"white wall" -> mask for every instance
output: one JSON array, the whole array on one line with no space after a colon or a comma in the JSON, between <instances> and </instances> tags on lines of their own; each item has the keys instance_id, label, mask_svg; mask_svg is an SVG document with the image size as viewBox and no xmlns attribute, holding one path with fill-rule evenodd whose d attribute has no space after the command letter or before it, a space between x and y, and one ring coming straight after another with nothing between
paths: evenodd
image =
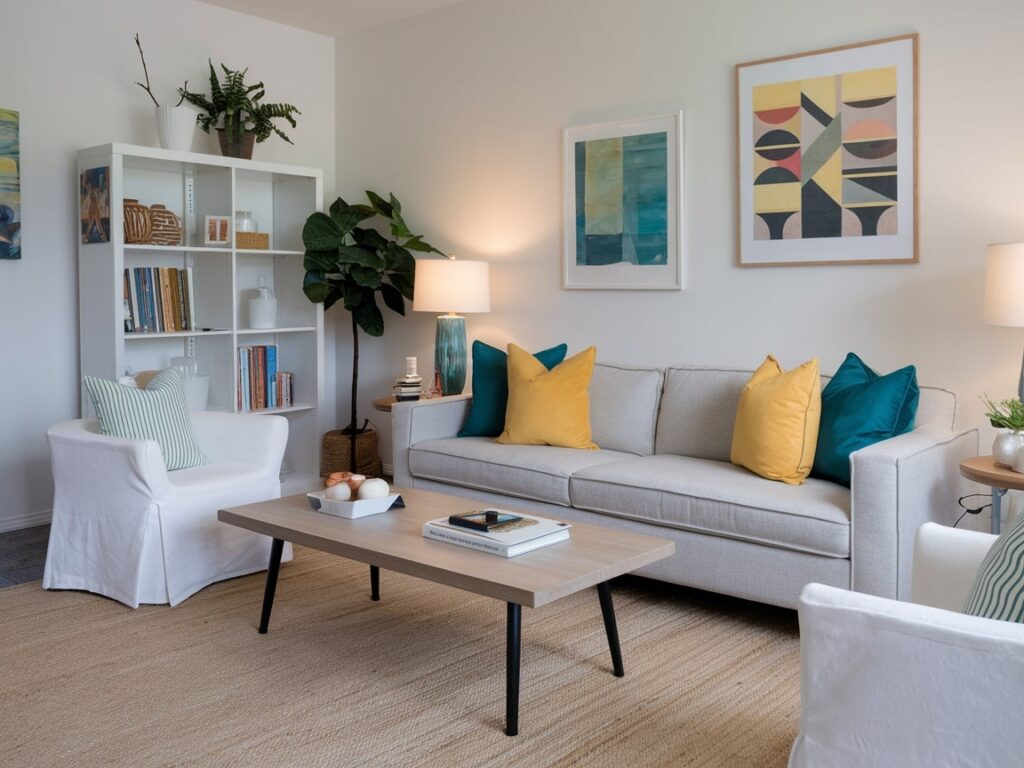
<instances>
[{"instance_id":1,"label":"white wall","mask_svg":"<svg viewBox=\"0 0 1024 768\"><path fill-rule=\"evenodd\" d=\"M789 367L815 355L829 372L853 349L881 372L915 362L921 383L943 385L961 394L963 424L983 427L981 392L1001 398L1014 395L1024 331L983 326L980 311L985 243L1024 240L1024 144L1020 140L1024 101L1017 96L1024 57L1018 34L1024 26L1024 5L1017 0L985 0L970 4L945 0L863 0L853 5L806 0L767 3L714 0L477 0L338 40L338 188L345 195L367 188L397 193L412 225L440 248L493 262L493 313L469 318L469 335L501 346L509 340L537 349L565 340L572 351L596 343L599 359L632 364L711 363L753 368L770 352ZM920 264L908 265L739 269L735 264L734 63L917 31L920 35ZM681 109L686 110L685 236L689 288L682 292L571 292L560 289L562 200L561 129L567 125ZM364 376L361 399L386 393L406 354L419 354L422 367L431 357L433 325L429 316L397 321L388 315L385 338L363 344ZM339 335L339 378L348 377L346 336ZM347 391L339 386L339 413L345 413ZM982 433L982 453L992 437Z\"/></svg>"},{"instance_id":2,"label":"white wall","mask_svg":"<svg viewBox=\"0 0 1024 768\"><path fill-rule=\"evenodd\" d=\"M334 39L188 0L165 2L145 0L4 0L1 11L4 41L0 48L0 106L21 112L22 224L23 260L0 263L0 348L5 367L0 389L0 531L47 521L53 493L44 431L49 424L78 416L77 187L75 152L80 148L115 141L158 146L150 100L134 83L142 74L132 35L140 33L157 99L171 100L175 89L187 77L193 90L207 86L207 57L235 67L250 66L250 74L265 82L270 100L293 102L303 112L297 129L289 132L296 147L275 138L256 147L255 158L324 168L326 192L333 192L335 160L334 84ZM194 150L220 154L214 139L198 132Z\"/></svg>"}]
</instances>

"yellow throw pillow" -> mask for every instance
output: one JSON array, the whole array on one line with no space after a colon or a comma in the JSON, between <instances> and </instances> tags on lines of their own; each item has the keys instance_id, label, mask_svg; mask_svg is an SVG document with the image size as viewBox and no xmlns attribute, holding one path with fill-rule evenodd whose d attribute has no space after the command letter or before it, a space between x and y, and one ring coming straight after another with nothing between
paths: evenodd
<instances>
[{"instance_id":1,"label":"yellow throw pillow","mask_svg":"<svg viewBox=\"0 0 1024 768\"><path fill-rule=\"evenodd\" d=\"M588 390L597 350L592 346L549 370L529 352L513 344L508 345L508 385L509 393L504 430L495 442L507 444L549 445L585 449L598 449L591 439Z\"/></svg>"},{"instance_id":2,"label":"yellow throw pillow","mask_svg":"<svg viewBox=\"0 0 1024 768\"><path fill-rule=\"evenodd\" d=\"M731 461L764 477L794 485L802 484L812 468L816 448L821 408L821 390L818 359L813 359L788 372L784 372L773 356L768 356L741 392L736 418L731 451Z\"/></svg>"}]
</instances>

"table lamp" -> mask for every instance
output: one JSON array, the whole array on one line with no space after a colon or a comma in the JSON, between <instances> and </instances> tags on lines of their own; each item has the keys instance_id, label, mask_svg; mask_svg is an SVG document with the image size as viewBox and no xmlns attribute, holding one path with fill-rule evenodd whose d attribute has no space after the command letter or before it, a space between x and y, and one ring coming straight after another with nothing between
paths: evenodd
<instances>
[{"instance_id":1,"label":"table lamp","mask_svg":"<svg viewBox=\"0 0 1024 768\"><path fill-rule=\"evenodd\" d=\"M467 348L465 320L459 313L481 313L490 311L489 268L488 262L470 260L457 260L453 256L443 259L417 259L416 266L413 311L443 313L437 319L435 342L435 370L440 373L442 395L461 394L465 385L467 365Z\"/></svg>"},{"instance_id":2,"label":"table lamp","mask_svg":"<svg viewBox=\"0 0 1024 768\"><path fill-rule=\"evenodd\" d=\"M987 245L984 304L984 323L991 325L1018 327L1024 327L1024 243L1008 243ZM1024 358L1018 388L1018 397L1024 400Z\"/></svg>"}]
</instances>

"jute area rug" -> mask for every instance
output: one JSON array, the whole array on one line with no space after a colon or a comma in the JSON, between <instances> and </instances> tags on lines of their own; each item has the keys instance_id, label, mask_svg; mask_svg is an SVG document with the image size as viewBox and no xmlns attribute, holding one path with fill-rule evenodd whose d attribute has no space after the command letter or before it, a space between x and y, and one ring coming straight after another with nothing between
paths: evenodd
<instances>
[{"instance_id":1,"label":"jute area rug","mask_svg":"<svg viewBox=\"0 0 1024 768\"><path fill-rule=\"evenodd\" d=\"M87 592L43 592L38 582L0 590L0 763L9 767L292 766L784 766L799 720L799 648L796 613L634 578L621 579L613 589L627 677L613 677L596 591L590 590L536 610L524 609L520 736L503 735L505 606L499 602L385 571L381 575L382 601L370 602L368 567L296 546L296 560L283 566L269 635L256 634L264 574L214 584L177 607L145 606L135 611Z\"/></svg>"}]
</instances>

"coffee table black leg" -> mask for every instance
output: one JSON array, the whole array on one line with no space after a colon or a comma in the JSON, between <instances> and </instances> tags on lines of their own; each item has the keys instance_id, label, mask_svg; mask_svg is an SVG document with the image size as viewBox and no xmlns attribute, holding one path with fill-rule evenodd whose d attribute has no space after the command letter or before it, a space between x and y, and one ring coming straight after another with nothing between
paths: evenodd
<instances>
[{"instance_id":1,"label":"coffee table black leg","mask_svg":"<svg viewBox=\"0 0 1024 768\"><path fill-rule=\"evenodd\" d=\"M371 600L375 601L379 601L380 597L379 580L379 567L371 564L370 568L371 590Z\"/></svg>"},{"instance_id":2,"label":"coffee table black leg","mask_svg":"<svg viewBox=\"0 0 1024 768\"><path fill-rule=\"evenodd\" d=\"M508 736L514 736L518 734L518 724L521 648L521 605L513 603L507 603L507 644L506 667L506 727L505 731Z\"/></svg>"},{"instance_id":3,"label":"coffee table black leg","mask_svg":"<svg viewBox=\"0 0 1024 768\"><path fill-rule=\"evenodd\" d=\"M271 551L266 577L264 598L260 623L258 631L261 635L267 633L274 599L283 550L284 540L274 538L272 542Z\"/></svg>"},{"instance_id":4,"label":"coffee table black leg","mask_svg":"<svg viewBox=\"0 0 1024 768\"><path fill-rule=\"evenodd\" d=\"M624 677L624 671L615 615L609 582L601 582L597 587L605 628L613 663L614 675L618 677Z\"/></svg>"}]
</instances>

